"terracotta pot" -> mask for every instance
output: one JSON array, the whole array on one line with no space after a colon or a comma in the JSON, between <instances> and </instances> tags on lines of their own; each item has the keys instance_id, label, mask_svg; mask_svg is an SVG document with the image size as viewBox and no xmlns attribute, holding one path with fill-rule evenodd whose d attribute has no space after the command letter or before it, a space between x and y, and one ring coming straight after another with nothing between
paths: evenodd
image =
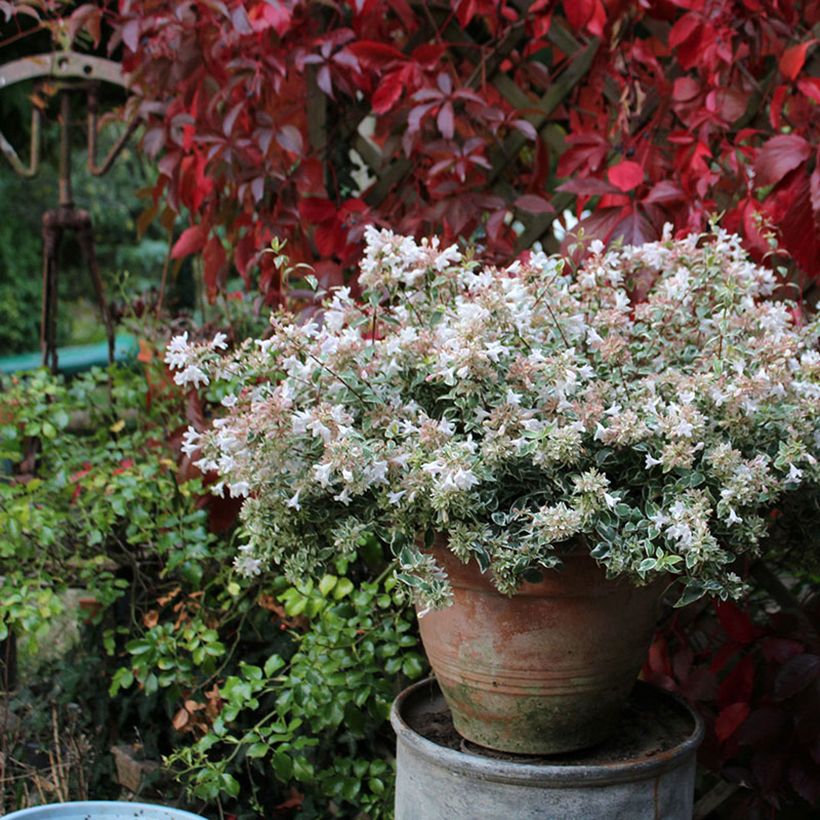
<instances>
[{"instance_id":1,"label":"terracotta pot","mask_svg":"<svg viewBox=\"0 0 820 820\"><path fill-rule=\"evenodd\" d=\"M665 584L636 587L625 580L609 581L594 560L584 553L565 555L563 569L543 571L543 581L524 584L512 598L499 593L474 561L464 565L446 549L435 548L434 557L447 571L454 589L454 604L444 610L429 612L420 619L421 638L431 665L452 713L455 729L467 740L495 750L526 754L551 754L586 748L603 740L614 727L645 659L657 617L659 600Z\"/></svg>"}]
</instances>

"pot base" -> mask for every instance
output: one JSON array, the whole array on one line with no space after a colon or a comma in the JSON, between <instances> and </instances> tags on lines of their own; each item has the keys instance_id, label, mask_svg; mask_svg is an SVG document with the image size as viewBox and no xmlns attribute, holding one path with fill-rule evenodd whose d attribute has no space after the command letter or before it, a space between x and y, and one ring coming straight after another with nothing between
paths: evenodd
<instances>
[{"instance_id":1,"label":"pot base","mask_svg":"<svg viewBox=\"0 0 820 820\"><path fill-rule=\"evenodd\" d=\"M546 756L519 755L489 750L463 740L455 730L449 709L435 680L429 679L405 690L394 704L390 719L398 737L396 803L396 820L486 820L510 816L520 820L627 820L690 820L692 811L696 750L703 736L703 722L680 699L640 682L636 685L611 737L588 751Z\"/></svg>"}]
</instances>

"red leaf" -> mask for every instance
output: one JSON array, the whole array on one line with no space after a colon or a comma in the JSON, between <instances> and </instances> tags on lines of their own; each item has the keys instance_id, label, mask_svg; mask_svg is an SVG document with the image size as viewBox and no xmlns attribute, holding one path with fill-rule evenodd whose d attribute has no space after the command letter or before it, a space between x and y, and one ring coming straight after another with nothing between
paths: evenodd
<instances>
[{"instance_id":1,"label":"red leaf","mask_svg":"<svg viewBox=\"0 0 820 820\"><path fill-rule=\"evenodd\" d=\"M810 179L810 200L812 209L816 217L820 212L820 167L815 167Z\"/></svg>"},{"instance_id":2,"label":"red leaf","mask_svg":"<svg viewBox=\"0 0 820 820\"><path fill-rule=\"evenodd\" d=\"M238 4L231 13L231 19L235 30L240 34L245 35L253 33L253 28L246 10L243 4Z\"/></svg>"},{"instance_id":3,"label":"red leaf","mask_svg":"<svg viewBox=\"0 0 820 820\"><path fill-rule=\"evenodd\" d=\"M760 643L761 650L765 659L770 662L774 662L779 664L783 664L793 656L804 652L805 647L802 643L790 639L773 637L763 639Z\"/></svg>"},{"instance_id":4,"label":"red leaf","mask_svg":"<svg viewBox=\"0 0 820 820\"><path fill-rule=\"evenodd\" d=\"M701 87L699 82L693 78L688 76L678 77L674 82L672 96L673 100L677 102L683 102L691 100L697 96L701 92Z\"/></svg>"},{"instance_id":5,"label":"red leaf","mask_svg":"<svg viewBox=\"0 0 820 820\"><path fill-rule=\"evenodd\" d=\"M657 183L652 187L647 195L642 201L644 204L659 203L678 201L685 199L685 194L681 188L675 183L669 180L665 180Z\"/></svg>"},{"instance_id":6,"label":"red leaf","mask_svg":"<svg viewBox=\"0 0 820 820\"><path fill-rule=\"evenodd\" d=\"M638 246L648 242L655 241L660 238L658 231L641 207L636 206L617 224L611 235L611 239L622 238L625 244Z\"/></svg>"},{"instance_id":7,"label":"red leaf","mask_svg":"<svg viewBox=\"0 0 820 820\"><path fill-rule=\"evenodd\" d=\"M812 654L802 654L794 656L788 660L778 672L774 686L774 696L776 700L784 700L802 691L820 676L820 657Z\"/></svg>"},{"instance_id":8,"label":"red leaf","mask_svg":"<svg viewBox=\"0 0 820 820\"><path fill-rule=\"evenodd\" d=\"M514 127L525 136L533 141L537 141L538 133L534 125L527 120L523 119L514 119L511 124Z\"/></svg>"},{"instance_id":9,"label":"red leaf","mask_svg":"<svg viewBox=\"0 0 820 820\"><path fill-rule=\"evenodd\" d=\"M441 108L437 116L437 126L443 137L449 140L453 138L454 134L454 113L452 103L448 100Z\"/></svg>"},{"instance_id":10,"label":"red leaf","mask_svg":"<svg viewBox=\"0 0 820 820\"><path fill-rule=\"evenodd\" d=\"M497 241L500 232L503 227L507 213L506 209L502 208L491 214L486 223L486 230L487 234L493 241Z\"/></svg>"},{"instance_id":11,"label":"red leaf","mask_svg":"<svg viewBox=\"0 0 820 820\"><path fill-rule=\"evenodd\" d=\"M319 197L305 197L299 203L299 211L301 216L307 221L313 224L318 224L336 219L336 207L330 200Z\"/></svg>"},{"instance_id":12,"label":"red leaf","mask_svg":"<svg viewBox=\"0 0 820 820\"><path fill-rule=\"evenodd\" d=\"M724 742L733 735L749 715L750 708L748 703L734 703L721 710L715 722L715 733L719 741Z\"/></svg>"},{"instance_id":13,"label":"red leaf","mask_svg":"<svg viewBox=\"0 0 820 820\"><path fill-rule=\"evenodd\" d=\"M387 74L383 77L371 100L371 106L374 113L379 114L384 114L392 109L401 96L404 89L404 85L401 71L395 71Z\"/></svg>"},{"instance_id":14,"label":"red leaf","mask_svg":"<svg viewBox=\"0 0 820 820\"><path fill-rule=\"evenodd\" d=\"M789 90L788 85L780 85L775 90L772 96L769 113L769 117L772 128L779 131L781 124L781 114L784 101Z\"/></svg>"},{"instance_id":15,"label":"red leaf","mask_svg":"<svg viewBox=\"0 0 820 820\"><path fill-rule=\"evenodd\" d=\"M202 430L207 426L201 400L196 388L190 387L186 394L185 418L196 430Z\"/></svg>"},{"instance_id":16,"label":"red leaf","mask_svg":"<svg viewBox=\"0 0 820 820\"><path fill-rule=\"evenodd\" d=\"M717 601L715 605L716 613L723 629L732 640L744 645L749 643L760 634L760 630L753 624L749 615L741 610L738 606L730 601L722 602Z\"/></svg>"},{"instance_id":17,"label":"red leaf","mask_svg":"<svg viewBox=\"0 0 820 820\"><path fill-rule=\"evenodd\" d=\"M620 190L624 192L628 192L632 190L642 183L644 178L644 172L642 167L638 163L629 160L625 160L608 169L607 176L610 182Z\"/></svg>"},{"instance_id":18,"label":"red leaf","mask_svg":"<svg viewBox=\"0 0 820 820\"><path fill-rule=\"evenodd\" d=\"M565 192L588 196L614 194L618 192L617 188L603 180L592 178L571 180L558 186L557 190L561 192Z\"/></svg>"},{"instance_id":19,"label":"red leaf","mask_svg":"<svg viewBox=\"0 0 820 820\"><path fill-rule=\"evenodd\" d=\"M226 137L230 137L237 119L239 115L242 111L246 104L246 100L242 100L233 106L223 120L223 132Z\"/></svg>"},{"instance_id":20,"label":"red leaf","mask_svg":"<svg viewBox=\"0 0 820 820\"><path fill-rule=\"evenodd\" d=\"M564 0L564 10L567 21L574 30L580 30L591 18L595 9L595 0Z\"/></svg>"},{"instance_id":21,"label":"red leaf","mask_svg":"<svg viewBox=\"0 0 820 820\"><path fill-rule=\"evenodd\" d=\"M737 740L742 745L751 745L758 747L765 745L778 738L788 728L789 718L786 710L770 707L763 707L752 712L738 733Z\"/></svg>"},{"instance_id":22,"label":"red leaf","mask_svg":"<svg viewBox=\"0 0 820 820\"><path fill-rule=\"evenodd\" d=\"M252 234L244 234L236 244L234 251L234 263L238 271L247 285L249 282L248 269L256 254L256 245Z\"/></svg>"},{"instance_id":23,"label":"red leaf","mask_svg":"<svg viewBox=\"0 0 820 820\"><path fill-rule=\"evenodd\" d=\"M429 43L417 47L411 53L411 59L425 68L431 69L437 67L441 59L448 47L446 43L439 43L433 44Z\"/></svg>"},{"instance_id":24,"label":"red leaf","mask_svg":"<svg viewBox=\"0 0 820 820\"><path fill-rule=\"evenodd\" d=\"M226 261L226 254L221 241L217 236L211 236L204 248L203 253L203 278L209 301L213 301L219 289L219 284L220 276L223 271Z\"/></svg>"},{"instance_id":25,"label":"red leaf","mask_svg":"<svg viewBox=\"0 0 820 820\"><path fill-rule=\"evenodd\" d=\"M551 204L543 197L532 194L527 194L518 197L514 202L515 207L527 212L537 214L542 214L551 213L555 210Z\"/></svg>"},{"instance_id":26,"label":"red leaf","mask_svg":"<svg viewBox=\"0 0 820 820\"><path fill-rule=\"evenodd\" d=\"M801 93L810 99L817 103L820 103L820 78L816 77L810 77L806 78L802 78L797 82L797 86Z\"/></svg>"},{"instance_id":27,"label":"red leaf","mask_svg":"<svg viewBox=\"0 0 820 820\"><path fill-rule=\"evenodd\" d=\"M754 165L758 186L765 186L777 183L788 173L808 159L811 154L811 145L802 137L795 134L781 134L767 141L757 155Z\"/></svg>"},{"instance_id":28,"label":"red leaf","mask_svg":"<svg viewBox=\"0 0 820 820\"><path fill-rule=\"evenodd\" d=\"M344 236L338 223L334 221L332 222L326 222L317 226L314 232L314 239L318 250L321 255L326 257L330 257L339 249L343 248L345 241Z\"/></svg>"},{"instance_id":29,"label":"red leaf","mask_svg":"<svg viewBox=\"0 0 820 820\"><path fill-rule=\"evenodd\" d=\"M329 66L325 62L319 69L316 76L317 85L324 93L332 99L334 99L333 88Z\"/></svg>"},{"instance_id":30,"label":"red leaf","mask_svg":"<svg viewBox=\"0 0 820 820\"><path fill-rule=\"evenodd\" d=\"M721 707L735 702L750 702L752 697L755 677L755 668L754 659L751 654L745 654L734 666L719 687L718 700ZM735 657L737 654L738 648L735 646Z\"/></svg>"},{"instance_id":31,"label":"red leaf","mask_svg":"<svg viewBox=\"0 0 820 820\"><path fill-rule=\"evenodd\" d=\"M465 28L476 13L478 2L477 0L457 0L456 4L456 16L461 27Z\"/></svg>"},{"instance_id":32,"label":"red leaf","mask_svg":"<svg viewBox=\"0 0 820 820\"><path fill-rule=\"evenodd\" d=\"M820 213L812 206L812 182L816 182L817 168L810 179L806 166L801 165L786 175L764 202L763 206L771 221L775 222L780 231L782 243L805 272L814 277L820 277Z\"/></svg>"},{"instance_id":33,"label":"red leaf","mask_svg":"<svg viewBox=\"0 0 820 820\"><path fill-rule=\"evenodd\" d=\"M171 252L171 259L177 259L199 252L204 247L206 238L206 232L203 225L199 224L185 229L174 245Z\"/></svg>"},{"instance_id":34,"label":"red leaf","mask_svg":"<svg viewBox=\"0 0 820 820\"><path fill-rule=\"evenodd\" d=\"M701 26L701 21L699 17L691 13L687 13L680 18L674 25L670 31L668 39L669 46L673 48L677 47L689 38Z\"/></svg>"},{"instance_id":35,"label":"red leaf","mask_svg":"<svg viewBox=\"0 0 820 820\"><path fill-rule=\"evenodd\" d=\"M284 35L289 29L291 24L292 12L282 3L275 0L267 0L263 7L262 18L268 26L272 26L280 37Z\"/></svg>"},{"instance_id":36,"label":"red leaf","mask_svg":"<svg viewBox=\"0 0 820 820\"><path fill-rule=\"evenodd\" d=\"M581 220L566 236L561 245L561 253L566 254L570 245L576 243L581 229L587 243L596 238L605 243L609 241L615 229L621 221L623 212L622 207L613 207L611 208L598 208L589 216Z\"/></svg>"},{"instance_id":37,"label":"red leaf","mask_svg":"<svg viewBox=\"0 0 820 820\"><path fill-rule=\"evenodd\" d=\"M278 144L285 150L295 154L301 155L304 147L303 138L301 133L295 125L285 124L276 133L275 137Z\"/></svg>"},{"instance_id":38,"label":"red leaf","mask_svg":"<svg viewBox=\"0 0 820 820\"><path fill-rule=\"evenodd\" d=\"M793 81L797 78L804 65L807 51L816 41L813 39L791 47L783 52L779 61L779 67L780 71L788 80Z\"/></svg>"},{"instance_id":39,"label":"red leaf","mask_svg":"<svg viewBox=\"0 0 820 820\"><path fill-rule=\"evenodd\" d=\"M126 46L133 52L137 52L139 41L141 26L141 19L129 19L122 28L122 39Z\"/></svg>"},{"instance_id":40,"label":"red leaf","mask_svg":"<svg viewBox=\"0 0 820 820\"><path fill-rule=\"evenodd\" d=\"M351 44L348 48L357 56L362 63L376 69L383 67L385 63L391 60L406 60L404 54L396 48L385 43L369 40L361 40Z\"/></svg>"}]
</instances>

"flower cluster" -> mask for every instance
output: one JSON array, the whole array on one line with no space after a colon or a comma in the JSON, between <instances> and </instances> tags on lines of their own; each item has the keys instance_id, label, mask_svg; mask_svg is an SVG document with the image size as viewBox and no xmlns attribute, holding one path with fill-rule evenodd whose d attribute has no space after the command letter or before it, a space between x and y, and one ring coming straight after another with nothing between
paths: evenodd
<instances>
[{"instance_id":1,"label":"flower cluster","mask_svg":"<svg viewBox=\"0 0 820 820\"><path fill-rule=\"evenodd\" d=\"M613 575L627 574L638 584L660 574L680 575L686 583L685 599L706 593L730 596L741 587L731 565L740 554L756 554L767 531L767 515L785 497L820 485L820 356L817 351L820 322L800 320L794 304L772 298L776 283L771 271L749 262L737 237L716 229L706 235L606 250L597 242L580 270L573 271L560 259L536 253L503 269L483 266L461 250L369 228L360 281L365 293L359 301L344 287L327 296L322 313L306 322L282 314L273 316L270 337L217 356L224 339L196 347L175 338L167 358L181 382L197 385L227 379L226 413L206 431L189 430L184 443L203 469L219 473L215 491L243 497L243 541L236 567L255 574L274 561L293 577L309 573L373 536L391 547L420 599L438 606L447 599L447 581L420 543L442 533L458 556L489 567L500 589L513 591L526 572L559 564L562 550L585 548Z\"/></svg>"}]
</instances>

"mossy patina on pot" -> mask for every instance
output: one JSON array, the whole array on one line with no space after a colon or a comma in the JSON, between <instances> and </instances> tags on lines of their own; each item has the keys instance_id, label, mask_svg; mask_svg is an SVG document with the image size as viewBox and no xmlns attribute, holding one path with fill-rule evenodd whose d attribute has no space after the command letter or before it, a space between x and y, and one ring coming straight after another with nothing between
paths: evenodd
<instances>
[{"instance_id":1,"label":"mossy patina on pot","mask_svg":"<svg viewBox=\"0 0 820 820\"><path fill-rule=\"evenodd\" d=\"M662 583L638 588L626 580L607 580L604 572L588 554L566 554L561 570L545 570L539 583L524 583L512 598L499 593L474 560L465 565L446 549L435 548L435 559L445 568L453 587L454 601L451 607L422 615L419 628L427 655L452 713L455 729L466 739L491 749L522 754L551 754L589 747L603 740L614 727L638 675L654 630Z\"/></svg>"}]
</instances>

